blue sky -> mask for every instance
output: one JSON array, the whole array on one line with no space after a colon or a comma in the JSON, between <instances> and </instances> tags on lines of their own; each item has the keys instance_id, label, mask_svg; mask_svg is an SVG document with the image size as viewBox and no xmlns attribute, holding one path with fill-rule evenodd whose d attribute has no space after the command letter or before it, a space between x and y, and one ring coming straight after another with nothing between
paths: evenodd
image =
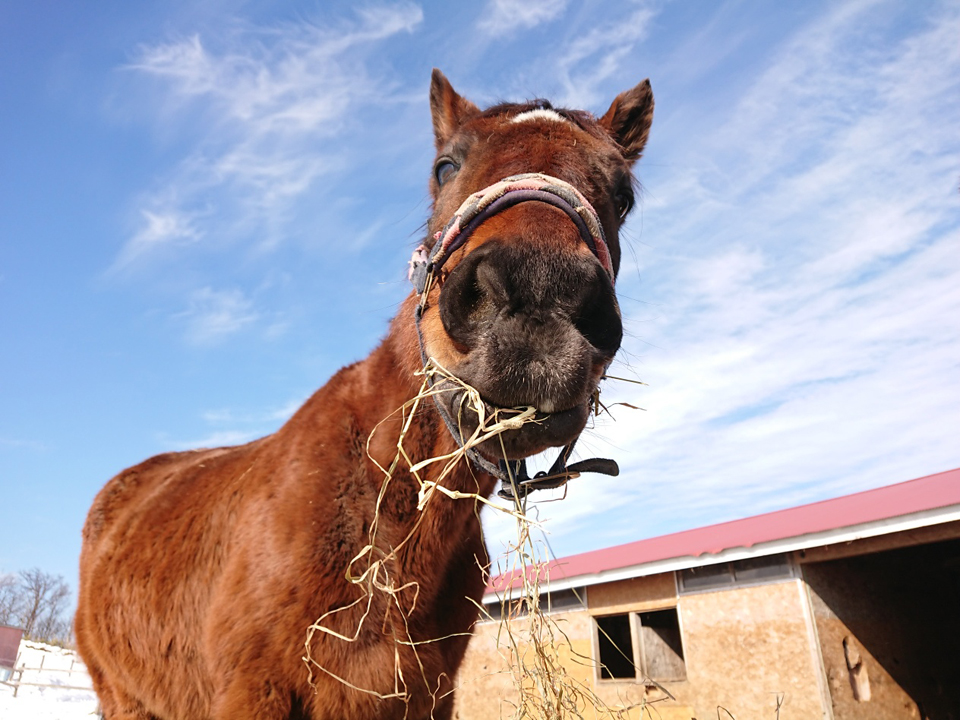
<instances>
[{"instance_id":1,"label":"blue sky","mask_svg":"<svg viewBox=\"0 0 960 720\"><path fill-rule=\"evenodd\" d=\"M619 289L628 335L613 374L643 380L647 386L609 381L602 398L643 408L618 407L581 441L584 451L617 458L624 472L618 479L582 478L570 486L566 499L538 506L556 553L564 555L866 489L960 466L960 43L960 7L954 2L587 2L491 0L475 3L353 2L295 4L223 2L101 3L91 6L15 1L0 6L0 335L0 532L0 573L37 566L75 581L80 529L93 495L118 470L157 452L246 441L272 431L337 368L369 353L408 290L404 267L427 215L432 143L427 97L430 68L441 67L459 91L480 104L539 96L602 114L617 93L650 76L658 105L650 143L637 169L644 193L627 227ZM494 549L507 528L494 517L488 527Z\"/></svg>"}]
</instances>

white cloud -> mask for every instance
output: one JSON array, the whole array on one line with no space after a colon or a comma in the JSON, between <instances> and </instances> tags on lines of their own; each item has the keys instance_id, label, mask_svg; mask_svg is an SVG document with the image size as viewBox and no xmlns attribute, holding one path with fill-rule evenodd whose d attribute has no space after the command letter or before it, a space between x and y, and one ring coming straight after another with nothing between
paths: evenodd
<instances>
[{"instance_id":1,"label":"white cloud","mask_svg":"<svg viewBox=\"0 0 960 720\"><path fill-rule=\"evenodd\" d=\"M201 240L202 232L196 228L193 217L175 210L170 210L155 212L148 210L141 210L142 224L139 230L128 240L112 267L112 271L121 271L134 265L142 258L165 248L192 244Z\"/></svg>"},{"instance_id":2,"label":"white cloud","mask_svg":"<svg viewBox=\"0 0 960 720\"><path fill-rule=\"evenodd\" d=\"M615 95L644 79L643 68L636 65L636 56L659 11L642 2L570 5L566 2L551 2L515 0L492 0L484 7L477 25L479 32L457 44L456 59L460 64L476 68L474 85L484 89L480 92L471 92L471 99L482 102L484 97L498 99L544 96L559 106L605 111L598 103L610 103ZM551 38L546 41L534 40L521 32L550 23ZM490 50L503 47L511 40L508 51ZM503 56L494 60L490 55L495 52Z\"/></svg>"},{"instance_id":3,"label":"white cloud","mask_svg":"<svg viewBox=\"0 0 960 720\"><path fill-rule=\"evenodd\" d=\"M239 410L232 408L219 408L201 413L202 420L215 428L206 434L192 440L163 439L164 445L175 450L217 447L246 443L274 432L294 414L306 401L307 397L297 397L281 405L258 410Z\"/></svg>"},{"instance_id":4,"label":"white cloud","mask_svg":"<svg viewBox=\"0 0 960 720\"><path fill-rule=\"evenodd\" d=\"M307 397L298 397L279 406L260 411L239 411L227 408L205 411L201 417L210 424L230 425L251 424L265 426L272 426L279 422L286 422L305 402Z\"/></svg>"},{"instance_id":5,"label":"white cloud","mask_svg":"<svg viewBox=\"0 0 960 720\"><path fill-rule=\"evenodd\" d=\"M45 451L49 448L45 444L37 441L5 437L0 437L0 448L13 449L20 449L34 451Z\"/></svg>"},{"instance_id":6,"label":"white cloud","mask_svg":"<svg viewBox=\"0 0 960 720\"><path fill-rule=\"evenodd\" d=\"M565 11L568 4L568 0L490 0L483 12L477 29L488 35L500 37L509 36L521 30L529 29L558 19Z\"/></svg>"},{"instance_id":7,"label":"white cloud","mask_svg":"<svg viewBox=\"0 0 960 720\"><path fill-rule=\"evenodd\" d=\"M603 101L608 103L614 99L605 95L605 80L624 77L624 71L637 47L647 36L652 20L657 15L653 9L642 6L631 10L628 15L611 20L584 33L578 33L556 58L562 91L557 103L571 107L591 108ZM633 78L628 74L631 83L635 84L643 80L643 76ZM629 88L621 87L618 92ZM604 112L606 107L597 109Z\"/></svg>"},{"instance_id":8,"label":"white cloud","mask_svg":"<svg viewBox=\"0 0 960 720\"><path fill-rule=\"evenodd\" d=\"M258 433L251 431L222 430L214 432L194 440L182 441L167 441L166 443L171 449L184 451L232 446L244 444L260 437Z\"/></svg>"},{"instance_id":9,"label":"white cloud","mask_svg":"<svg viewBox=\"0 0 960 720\"><path fill-rule=\"evenodd\" d=\"M281 237L292 207L323 175L339 170L343 162L334 139L350 129L353 117L361 107L392 103L390 79L367 70L367 56L377 43L399 33L412 31L424 18L418 5L402 3L360 9L354 21L317 24L302 22L263 28L233 24L220 34L207 37L197 35L141 47L127 69L138 76L137 91L150 93L143 106L152 107L164 134L184 144L183 160L163 177L142 202L149 207L140 211L149 223L127 241L115 265L128 266L149 261L156 248L200 240L222 247L242 242L261 248L271 246ZM180 224L162 222L180 218Z\"/></svg>"},{"instance_id":10,"label":"white cloud","mask_svg":"<svg viewBox=\"0 0 960 720\"><path fill-rule=\"evenodd\" d=\"M700 187L705 204L661 192L658 212L674 218L655 230L688 245L689 251L645 268L645 278L662 272L672 307L655 322L654 351L634 346L644 357L651 390L635 394L650 411L637 426L612 428L613 442L636 449L629 461L643 487L652 472L658 508L700 520L748 514L816 497L902 480L955 465L960 457L948 428L960 426L960 388L955 378L960 329L953 318L960 317L960 258L954 233L959 214L951 194L954 172L945 162L959 147L948 122L957 110L956 78L960 76L955 11L902 44L887 46L868 68L847 53L862 33L874 31L870 7L846 7L794 41L738 104L732 119L693 151L731 160L713 169L723 176ZM658 496L655 489L667 486L684 489ZM909 104L896 96L910 86ZM898 77L896 89L885 78ZM952 76L953 92L944 91Z\"/></svg>"},{"instance_id":11,"label":"white cloud","mask_svg":"<svg viewBox=\"0 0 960 720\"><path fill-rule=\"evenodd\" d=\"M186 337L189 342L199 345L210 345L218 343L255 322L261 316L255 311L253 303L238 289L219 291L204 287L191 294L189 310L179 314L177 318L186 322Z\"/></svg>"},{"instance_id":12,"label":"white cloud","mask_svg":"<svg viewBox=\"0 0 960 720\"><path fill-rule=\"evenodd\" d=\"M350 56L350 51L402 32L410 32L423 21L423 13L419 6L407 3L369 8L358 10L359 22L322 25L302 22L263 28L245 26L211 40L216 49L207 48L199 35L153 46L143 46L138 57L129 68L166 81L170 88L169 101L178 106L191 98L204 98L213 104L213 119L219 124L238 122L255 134L279 133L328 132L331 120L337 119L353 101L376 89L363 70L362 55Z\"/></svg>"}]
</instances>

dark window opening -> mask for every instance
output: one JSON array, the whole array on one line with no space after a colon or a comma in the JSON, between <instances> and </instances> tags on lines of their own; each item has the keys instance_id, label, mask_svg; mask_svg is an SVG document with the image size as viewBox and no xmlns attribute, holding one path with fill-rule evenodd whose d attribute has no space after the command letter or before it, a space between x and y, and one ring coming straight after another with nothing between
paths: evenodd
<instances>
[{"instance_id":1,"label":"dark window opening","mask_svg":"<svg viewBox=\"0 0 960 720\"><path fill-rule=\"evenodd\" d=\"M595 617L599 655L599 678L603 680L619 679L669 681L684 680L686 676L685 662L677 608L670 608L662 610Z\"/></svg>"},{"instance_id":2,"label":"dark window opening","mask_svg":"<svg viewBox=\"0 0 960 720\"><path fill-rule=\"evenodd\" d=\"M630 615L625 614L600 617L595 618L597 627L600 669L600 678L605 679L618 679L635 678L637 673L634 664L634 655L630 624Z\"/></svg>"}]
</instances>

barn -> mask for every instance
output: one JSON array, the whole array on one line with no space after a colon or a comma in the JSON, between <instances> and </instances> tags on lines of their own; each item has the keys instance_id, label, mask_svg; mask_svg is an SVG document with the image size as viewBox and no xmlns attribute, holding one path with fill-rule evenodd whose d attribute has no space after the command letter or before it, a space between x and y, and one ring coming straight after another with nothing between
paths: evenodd
<instances>
[{"instance_id":1,"label":"barn","mask_svg":"<svg viewBox=\"0 0 960 720\"><path fill-rule=\"evenodd\" d=\"M864 492L558 559L542 570L541 602L566 639L560 655L570 675L587 685L611 707L632 707L625 718L810 718L882 720L960 718L960 468ZM483 601L493 619L479 623L460 674L458 709L460 720L490 720L512 716L512 680L506 670L498 617L516 591L517 577L502 576L492 580Z\"/></svg>"}]
</instances>

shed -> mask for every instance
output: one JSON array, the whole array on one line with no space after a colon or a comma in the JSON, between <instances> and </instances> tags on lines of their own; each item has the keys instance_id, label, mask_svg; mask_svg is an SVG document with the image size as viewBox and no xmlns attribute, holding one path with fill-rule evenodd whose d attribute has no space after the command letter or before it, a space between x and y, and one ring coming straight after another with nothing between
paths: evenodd
<instances>
[{"instance_id":1,"label":"shed","mask_svg":"<svg viewBox=\"0 0 960 720\"><path fill-rule=\"evenodd\" d=\"M541 602L563 626L572 653L592 660L588 667L572 669L613 707L656 701L654 718L713 718L722 707L737 717L774 717L781 702L780 717L846 719L960 718L960 468L864 492L553 560L543 572ZM459 717L463 720L499 719L501 711L490 697L509 698L510 689L495 668L503 663L497 648L497 622L479 623L460 674ZM493 578L484 602L495 616L523 579L518 574ZM628 716L641 717L636 708Z\"/></svg>"}]
</instances>

